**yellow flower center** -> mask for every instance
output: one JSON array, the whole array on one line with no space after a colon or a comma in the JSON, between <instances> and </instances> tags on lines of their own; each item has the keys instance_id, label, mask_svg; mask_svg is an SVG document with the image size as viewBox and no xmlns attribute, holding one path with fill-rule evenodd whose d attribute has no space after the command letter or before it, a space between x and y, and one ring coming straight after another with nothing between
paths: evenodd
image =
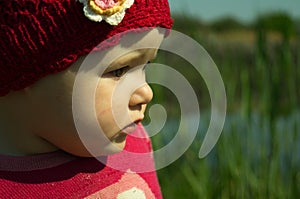
<instances>
[{"instance_id":1,"label":"yellow flower center","mask_svg":"<svg viewBox=\"0 0 300 199\"><path fill-rule=\"evenodd\" d=\"M103 15L109 16L121 11L123 8L123 4L127 1L125 0L114 0L113 4L105 6L101 6L100 8L98 1L97 3L97 0L89 0L88 4L93 11L98 14ZM108 1L104 2L105 3Z\"/></svg>"}]
</instances>

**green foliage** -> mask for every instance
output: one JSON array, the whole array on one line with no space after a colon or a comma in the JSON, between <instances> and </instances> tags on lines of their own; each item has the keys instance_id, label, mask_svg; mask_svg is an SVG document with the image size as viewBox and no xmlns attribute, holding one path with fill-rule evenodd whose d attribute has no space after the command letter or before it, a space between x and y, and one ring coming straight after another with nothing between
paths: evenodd
<instances>
[{"instance_id":1,"label":"green foliage","mask_svg":"<svg viewBox=\"0 0 300 199\"><path fill-rule=\"evenodd\" d=\"M175 23L173 28L176 30L184 32L192 32L197 31L204 28L205 26L205 24L198 19L190 17L191 16L183 15L174 15L173 18Z\"/></svg>"},{"instance_id":2,"label":"green foliage","mask_svg":"<svg viewBox=\"0 0 300 199\"><path fill-rule=\"evenodd\" d=\"M205 159L199 160L197 156L203 136L209 121L209 115L202 114L202 126L199 131L199 136L184 156L168 167L157 172L161 183L164 198L216 198L220 199L249 198L263 199L268 198L276 199L287 198L300 198L300 115L299 111L300 91L299 85L300 77L300 44L299 35L294 33L299 30L300 24L296 23L287 15L280 13L275 13L259 17L254 26L249 25L246 29L255 33L255 39L251 45L231 44L219 38L212 40L210 36L216 34L215 30L220 31L233 28L237 31L245 28L232 20L226 19L222 21L228 24L223 26L220 21L212 24L205 24L194 19L175 17L175 29L195 38L209 52L219 68L226 88L228 105L228 114L223 133L216 147ZM168 61L167 64L173 66L189 80L197 94L203 110L210 105L208 94L201 77L195 75L190 66L180 58L173 58L166 54L160 54L160 60ZM160 103L160 99L168 99L166 103L178 119L178 112L174 111L177 102L173 102L167 92L158 90L155 94L154 103ZM165 137L173 133L173 128L168 128L153 139L154 146L158 148L165 145ZM273 41L269 34L275 31L280 34L282 39ZM167 116L173 118L172 114Z\"/></svg>"},{"instance_id":3,"label":"green foliage","mask_svg":"<svg viewBox=\"0 0 300 199\"><path fill-rule=\"evenodd\" d=\"M243 24L238 21L235 18L229 17L225 18L223 18L216 21L210 24L210 28L214 31L222 32L223 31L232 30L245 29L246 27L247 26Z\"/></svg>"},{"instance_id":4,"label":"green foliage","mask_svg":"<svg viewBox=\"0 0 300 199\"><path fill-rule=\"evenodd\" d=\"M298 20L294 20L295 28L295 33L296 35L300 35L300 19L296 19Z\"/></svg>"},{"instance_id":5,"label":"green foliage","mask_svg":"<svg viewBox=\"0 0 300 199\"><path fill-rule=\"evenodd\" d=\"M295 34L295 23L291 18L290 16L285 13L279 12L277 13L273 13L261 16L257 19L255 23L257 28L262 29L264 29L268 31L276 31L281 33L284 39L288 39L287 40L291 38L291 36Z\"/></svg>"}]
</instances>

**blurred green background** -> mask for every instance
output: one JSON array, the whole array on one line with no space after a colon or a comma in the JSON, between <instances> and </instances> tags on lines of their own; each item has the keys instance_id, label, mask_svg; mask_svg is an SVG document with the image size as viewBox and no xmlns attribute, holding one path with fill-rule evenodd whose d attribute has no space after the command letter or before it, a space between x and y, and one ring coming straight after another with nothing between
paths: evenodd
<instances>
[{"instance_id":1,"label":"blurred green background","mask_svg":"<svg viewBox=\"0 0 300 199\"><path fill-rule=\"evenodd\" d=\"M197 138L182 157L167 167L157 171L164 198L168 199L181 198L221 198L227 199L238 198L275 199L288 198L295 199L300 198L300 113L299 109L300 91L300 19L291 12L281 9L257 13L250 20L241 20L236 16L227 15L208 20L202 20L201 17L183 12L172 12L175 21L174 29L186 34L196 40L205 48L217 65L222 76L226 88L227 98L227 116L223 132L217 144L211 153L203 159L198 159L198 153L209 123L210 113L210 100L206 86L201 77L190 70L188 64L179 58L173 58L169 53L160 52L157 62L164 62L180 71L190 82L198 96L201 112L201 120ZM155 95L152 104L161 104L165 107L168 113L167 123L160 133L153 137L154 149L158 149L167 144L174 136L178 128L180 109L175 97L169 90L156 85L152 85Z\"/></svg>"}]
</instances>

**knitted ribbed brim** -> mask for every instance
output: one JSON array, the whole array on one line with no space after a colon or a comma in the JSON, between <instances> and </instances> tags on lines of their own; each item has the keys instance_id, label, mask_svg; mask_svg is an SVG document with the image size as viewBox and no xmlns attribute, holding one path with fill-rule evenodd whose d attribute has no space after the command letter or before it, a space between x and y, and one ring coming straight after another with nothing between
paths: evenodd
<instances>
[{"instance_id":1,"label":"knitted ribbed brim","mask_svg":"<svg viewBox=\"0 0 300 199\"><path fill-rule=\"evenodd\" d=\"M2 0L0 6L0 96L4 96L13 90L19 90L31 85L41 78L47 75L59 72L67 68L81 56L87 54L96 46L101 42L119 33L130 30L143 27L155 27L159 26L165 28L170 29L173 21L170 16L169 6L167 0L135 0L134 4L128 9L124 18L121 23L116 26L110 25L104 21L100 22L95 22L88 19L83 12L83 4L75 0ZM112 41L106 45L114 45L119 41Z\"/></svg>"}]
</instances>

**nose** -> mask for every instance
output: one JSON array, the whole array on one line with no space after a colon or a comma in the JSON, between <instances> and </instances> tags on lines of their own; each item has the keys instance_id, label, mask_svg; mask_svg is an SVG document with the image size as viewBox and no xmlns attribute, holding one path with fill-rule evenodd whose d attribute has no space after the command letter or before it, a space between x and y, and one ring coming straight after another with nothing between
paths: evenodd
<instances>
[{"instance_id":1,"label":"nose","mask_svg":"<svg viewBox=\"0 0 300 199\"><path fill-rule=\"evenodd\" d=\"M147 104L151 101L153 97L153 93L151 87L147 84L145 83L144 85L135 90L133 94L132 94L129 102L129 106L132 107L139 105Z\"/></svg>"}]
</instances>

